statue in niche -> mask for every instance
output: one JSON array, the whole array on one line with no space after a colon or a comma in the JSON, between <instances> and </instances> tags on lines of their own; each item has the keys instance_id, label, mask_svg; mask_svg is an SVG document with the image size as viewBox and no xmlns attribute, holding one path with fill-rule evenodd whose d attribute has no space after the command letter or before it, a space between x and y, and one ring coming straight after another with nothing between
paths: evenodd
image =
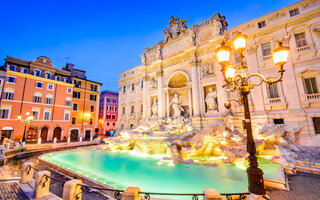
<instances>
[{"instance_id":1,"label":"statue in niche","mask_svg":"<svg viewBox=\"0 0 320 200\"><path fill-rule=\"evenodd\" d=\"M209 92L206 97L205 100L207 107L207 112L214 111L218 109L217 101L217 97L215 89L214 91L213 88L209 88Z\"/></svg>"},{"instance_id":2,"label":"statue in niche","mask_svg":"<svg viewBox=\"0 0 320 200\"><path fill-rule=\"evenodd\" d=\"M151 81L151 88L157 88L157 80L154 78L152 78Z\"/></svg>"},{"instance_id":3,"label":"statue in niche","mask_svg":"<svg viewBox=\"0 0 320 200\"><path fill-rule=\"evenodd\" d=\"M145 53L142 54L144 55L140 55L142 64L145 65L146 65L147 58Z\"/></svg>"},{"instance_id":4,"label":"statue in niche","mask_svg":"<svg viewBox=\"0 0 320 200\"><path fill-rule=\"evenodd\" d=\"M158 60L162 60L162 55L161 48L162 48L160 44L157 45L156 55L156 59Z\"/></svg>"},{"instance_id":5,"label":"statue in niche","mask_svg":"<svg viewBox=\"0 0 320 200\"><path fill-rule=\"evenodd\" d=\"M169 29L165 28L163 32L165 37L164 43L165 42L166 42L172 37L171 33Z\"/></svg>"},{"instance_id":6,"label":"statue in niche","mask_svg":"<svg viewBox=\"0 0 320 200\"><path fill-rule=\"evenodd\" d=\"M152 106L151 110L152 108L152 116L157 116L158 112L158 105L157 100L154 100Z\"/></svg>"},{"instance_id":7,"label":"statue in niche","mask_svg":"<svg viewBox=\"0 0 320 200\"><path fill-rule=\"evenodd\" d=\"M173 112L172 116L173 118L177 118L181 116L181 112L185 110L181 107L180 101L177 94L175 94L174 97L170 103L169 107L171 104L172 106Z\"/></svg>"}]
</instances>

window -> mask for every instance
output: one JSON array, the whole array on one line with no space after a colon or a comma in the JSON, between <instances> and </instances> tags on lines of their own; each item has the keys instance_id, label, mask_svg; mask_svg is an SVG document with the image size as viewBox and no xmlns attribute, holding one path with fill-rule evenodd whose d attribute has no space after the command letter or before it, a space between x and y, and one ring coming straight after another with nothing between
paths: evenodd
<instances>
[{"instance_id":1,"label":"window","mask_svg":"<svg viewBox=\"0 0 320 200\"><path fill-rule=\"evenodd\" d=\"M91 91L97 91L97 85L95 85L91 84Z\"/></svg>"},{"instance_id":2,"label":"window","mask_svg":"<svg viewBox=\"0 0 320 200\"><path fill-rule=\"evenodd\" d=\"M109 126L109 122L107 122L107 126Z\"/></svg>"},{"instance_id":3,"label":"window","mask_svg":"<svg viewBox=\"0 0 320 200\"><path fill-rule=\"evenodd\" d=\"M65 102L65 106L71 106L71 100L66 100Z\"/></svg>"},{"instance_id":4,"label":"window","mask_svg":"<svg viewBox=\"0 0 320 200\"><path fill-rule=\"evenodd\" d=\"M16 71L16 68L18 68L14 65L10 65L9 68L10 70L15 71Z\"/></svg>"},{"instance_id":5,"label":"window","mask_svg":"<svg viewBox=\"0 0 320 200\"><path fill-rule=\"evenodd\" d=\"M26 68L21 68L21 72L24 73L29 73L29 70Z\"/></svg>"},{"instance_id":6,"label":"window","mask_svg":"<svg viewBox=\"0 0 320 200\"><path fill-rule=\"evenodd\" d=\"M54 89L54 85L52 84L48 84L47 89L52 91Z\"/></svg>"},{"instance_id":7,"label":"window","mask_svg":"<svg viewBox=\"0 0 320 200\"><path fill-rule=\"evenodd\" d=\"M71 124L75 125L76 123L76 117L72 117L72 121Z\"/></svg>"},{"instance_id":8,"label":"window","mask_svg":"<svg viewBox=\"0 0 320 200\"><path fill-rule=\"evenodd\" d=\"M90 108L90 112L94 112L94 105L91 105Z\"/></svg>"},{"instance_id":9,"label":"window","mask_svg":"<svg viewBox=\"0 0 320 200\"><path fill-rule=\"evenodd\" d=\"M299 9L297 8L289 11L290 17L296 16L296 15L300 14L299 11Z\"/></svg>"},{"instance_id":10,"label":"window","mask_svg":"<svg viewBox=\"0 0 320 200\"><path fill-rule=\"evenodd\" d=\"M41 71L37 69L34 70L34 75L37 76L41 76Z\"/></svg>"},{"instance_id":11,"label":"window","mask_svg":"<svg viewBox=\"0 0 320 200\"><path fill-rule=\"evenodd\" d=\"M122 114L125 114L125 107L123 107L122 110Z\"/></svg>"},{"instance_id":12,"label":"window","mask_svg":"<svg viewBox=\"0 0 320 200\"><path fill-rule=\"evenodd\" d=\"M113 111L117 111L117 107L115 105L113 108Z\"/></svg>"},{"instance_id":13,"label":"window","mask_svg":"<svg viewBox=\"0 0 320 200\"><path fill-rule=\"evenodd\" d=\"M51 79L51 73L50 72L46 72L45 74L45 78L50 79Z\"/></svg>"},{"instance_id":14,"label":"window","mask_svg":"<svg viewBox=\"0 0 320 200\"><path fill-rule=\"evenodd\" d=\"M34 103L41 103L42 101L42 97L40 96L34 96Z\"/></svg>"},{"instance_id":15,"label":"window","mask_svg":"<svg viewBox=\"0 0 320 200\"><path fill-rule=\"evenodd\" d=\"M70 113L65 113L64 115L64 119L65 121L69 121L70 119Z\"/></svg>"},{"instance_id":16,"label":"window","mask_svg":"<svg viewBox=\"0 0 320 200\"><path fill-rule=\"evenodd\" d=\"M80 88L81 86L81 81L74 80L74 83L75 87Z\"/></svg>"},{"instance_id":17,"label":"window","mask_svg":"<svg viewBox=\"0 0 320 200\"><path fill-rule=\"evenodd\" d=\"M36 82L36 88L43 88L43 83L41 82Z\"/></svg>"},{"instance_id":18,"label":"window","mask_svg":"<svg viewBox=\"0 0 320 200\"><path fill-rule=\"evenodd\" d=\"M92 101L96 101L96 95L94 95L90 94L90 100Z\"/></svg>"},{"instance_id":19,"label":"window","mask_svg":"<svg viewBox=\"0 0 320 200\"><path fill-rule=\"evenodd\" d=\"M70 94L72 93L72 88L67 88L67 93Z\"/></svg>"},{"instance_id":20,"label":"window","mask_svg":"<svg viewBox=\"0 0 320 200\"><path fill-rule=\"evenodd\" d=\"M63 82L69 83L69 79L65 77L63 78ZM81 83L81 82L80 81L80 83Z\"/></svg>"},{"instance_id":21,"label":"window","mask_svg":"<svg viewBox=\"0 0 320 200\"><path fill-rule=\"evenodd\" d=\"M49 120L50 116L50 112L44 112L44 120Z\"/></svg>"},{"instance_id":22,"label":"window","mask_svg":"<svg viewBox=\"0 0 320 200\"><path fill-rule=\"evenodd\" d=\"M14 93L8 92L3 92L3 97L2 95L3 99L8 100L13 100L14 98Z\"/></svg>"},{"instance_id":23,"label":"window","mask_svg":"<svg viewBox=\"0 0 320 200\"><path fill-rule=\"evenodd\" d=\"M315 131L315 134L320 134L320 117L314 117L312 118L313 122Z\"/></svg>"},{"instance_id":24,"label":"window","mask_svg":"<svg viewBox=\"0 0 320 200\"><path fill-rule=\"evenodd\" d=\"M131 109L131 113L134 113L134 106L132 104Z\"/></svg>"},{"instance_id":25,"label":"window","mask_svg":"<svg viewBox=\"0 0 320 200\"><path fill-rule=\"evenodd\" d=\"M7 76L7 82L12 83L16 83L16 77Z\"/></svg>"},{"instance_id":26,"label":"window","mask_svg":"<svg viewBox=\"0 0 320 200\"><path fill-rule=\"evenodd\" d=\"M143 88L143 81L141 81L141 88Z\"/></svg>"},{"instance_id":27,"label":"window","mask_svg":"<svg viewBox=\"0 0 320 200\"><path fill-rule=\"evenodd\" d=\"M277 85L278 86L275 82L274 84L270 85L269 90L269 98L278 98L279 96L278 89Z\"/></svg>"},{"instance_id":28,"label":"window","mask_svg":"<svg viewBox=\"0 0 320 200\"><path fill-rule=\"evenodd\" d=\"M55 80L60 81L61 80L60 76L55 76Z\"/></svg>"},{"instance_id":29,"label":"window","mask_svg":"<svg viewBox=\"0 0 320 200\"><path fill-rule=\"evenodd\" d=\"M77 111L78 109L78 104L74 103L73 106L73 111Z\"/></svg>"},{"instance_id":30,"label":"window","mask_svg":"<svg viewBox=\"0 0 320 200\"><path fill-rule=\"evenodd\" d=\"M272 55L271 54L271 49L270 42L266 43L265 43L261 45L262 49L262 51L263 57L268 56Z\"/></svg>"},{"instance_id":31,"label":"window","mask_svg":"<svg viewBox=\"0 0 320 200\"><path fill-rule=\"evenodd\" d=\"M110 99L108 98L107 97L107 102L110 103Z\"/></svg>"},{"instance_id":32,"label":"window","mask_svg":"<svg viewBox=\"0 0 320 200\"><path fill-rule=\"evenodd\" d=\"M310 78L305 78L304 80L306 92L307 94L311 94L318 93L317 83L316 82L316 78L314 77Z\"/></svg>"},{"instance_id":33,"label":"window","mask_svg":"<svg viewBox=\"0 0 320 200\"><path fill-rule=\"evenodd\" d=\"M52 104L53 102L53 98L47 97L45 99L45 104Z\"/></svg>"},{"instance_id":34,"label":"window","mask_svg":"<svg viewBox=\"0 0 320 200\"><path fill-rule=\"evenodd\" d=\"M116 119L116 115L112 115L112 119Z\"/></svg>"},{"instance_id":35,"label":"window","mask_svg":"<svg viewBox=\"0 0 320 200\"><path fill-rule=\"evenodd\" d=\"M34 118L34 120L38 120L39 115L39 111L32 111L32 114Z\"/></svg>"},{"instance_id":36,"label":"window","mask_svg":"<svg viewBox=\"0 0 320 200\"><path fill-rule=\"evenodd\" d=\"M115 126L115 123L113 123L113 126Z\"/></svg>"},{"instance_id":37,"label":"window","mask_svg":"<svg viewBox=\"0 0 320 200\"><path fill-rule=\"evenodd\" d=\"M111 119L111 115L106 115L106 119Z\"/></svg>"},{"instance_id":38,"label":"window","mask_svg":"<svg viewBox=\"0 0 320 200\"><path fill-rule=\"evenodd\" d=\"M117 100L115 99L113 99L113 103L117 103Z\"/></svg>"},{"instance_id":39,"label":"window","mask_svg":"<svg viewBox=\"0 0 320 200\"><path fill-rule=\"evenodd\" d=\"M93 118L90 118L89 124L92 125L93 123Z\"/></svg>"},{"instance_id":40,"label":"window","mask_svg":"<svg viewBox=\"0 0 320 200\"><path fill-rule=\"evenodd\" d=\"M258 28L262 28L266 26L266 21L260 21L262 22L258 22Z\"/></svg>"},{"instance_id":41,"label":"window","mask_svg":"<svg viewBox=\"0 0 320 200\"><path fill-rule=\"evenodd\" d=\"M8 119L9 117L9 109L0 109L0 119Z\"/></svg>"},{"instance_id":42,"label":"window","mask_svg":"<svg viewBox=\"0 0 320 200\"><path fill-rule=\"evenodd\" d=\"M73 98L77 98L80 99L80 92L73 91Z\"/></svg>"},{"instance_id":43,"label":"window","mask_svg":"<svg viewBox=\"0 0 320 200\"><path fill-rule=\"evenodd\" d=\"M307 45L306 36L305 37L305 32L303 32L301 33L295 34L295 37L297 48L302 47Z\"/></svg>"},{"instance_id":44,"label":"window","mask_svg":"<svg viewBox=\"0 0 320 200\"><path fill-rule=\"evenodd\" d=\"M135 88L135 84L133 82L132 86L132 90L133 92Z\"/></svg>"},{"instance_id":45,"label":"window","mask_svg":"<svg viewBox=\"0 0 320 200\"><path fill-rule=\"evenodd\" d=\"M143 104L141 104L140 109L141 113L143 113Z\"/></svg>"},{"instance_id":46,"label":"window","mask_svg":"<svg viewBox=\"0 0 320 200\"><path fill-rule=\"evenodd\" d=\"M281 118L277 119L273 119L275 125L276 124L284 124L284 120Z\"/></svg>"},{"instance_id":47,"label":"window","mask_svg":"<svg viewBox=\"0 0 320 200\"><path fill-rule=\"evenodd\" d=\"M126 91L126 86L123 86L123 93L127 92Z\"/></svg>"}]
</instances>

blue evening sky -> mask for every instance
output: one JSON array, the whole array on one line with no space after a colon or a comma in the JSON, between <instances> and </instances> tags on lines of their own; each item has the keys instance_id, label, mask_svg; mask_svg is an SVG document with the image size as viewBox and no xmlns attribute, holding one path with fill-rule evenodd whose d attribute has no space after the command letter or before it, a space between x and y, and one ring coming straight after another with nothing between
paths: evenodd
<instances>
[{"instance_id":1,"label":"blue evening sky","mask_svg":"<svg viewBox=\"0 0 320 200\"><path fill-rule=\"evenodd\" d=\"M153 45L163 39L162 30L166 27L171 16L176 16L183 19L188 18L187 27L201 22L211 17L218 12L225 16L231 28L296 2L298 0L279 0L275 1L269 0L185 0L140 1L130 0L56 0L0 0L1 9L0 14L0 66L7 55L27 60L34 60L39 56L48 56L57 68L62 68L68 60L82 70L86 70L88 79L103 83L102 89L117 91L119 73L141 64L139 55L143 53L145 48Z\"/></svg>"}]
</instances>

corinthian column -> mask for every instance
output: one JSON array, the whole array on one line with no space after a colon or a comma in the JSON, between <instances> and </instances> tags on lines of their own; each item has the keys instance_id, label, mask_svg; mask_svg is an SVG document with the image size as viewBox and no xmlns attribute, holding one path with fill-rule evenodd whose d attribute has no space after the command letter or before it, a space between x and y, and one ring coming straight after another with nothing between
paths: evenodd
<instances>
[{"instance_id":1,"label":"corinthian column","mask_svg":"<svg viewBox=\"0 0 320 200\"><path fill-rule=\"evenodd\" d=\"M190 62L191 66L191 70L192 72L191 76L192 80L192 91L193 109L193 116L198 117L200 117L200 97L199 84L198 67L198 61L196 60L194 60Z\"/></svg>"},{"instance_id":2,"label":"corinthian column","mask_svg":"<svg viewBox=\"0 0 320 200\"><path fill-rule=\"evenodd\" d=\"M142 82L143 80L143 119L146 120L147 116L147 101L148 93L147 95L148 89L148 87L149 83L148 85L149 79L148 81L148 76L146 75L147 76L143 77Z\"/></svg>"},{"instance_id":3,"label":"corinthian column","mask_svg":"<svg viewBox=\"0 0 320 200\"><path fill-rule=\"evenodd\" d=\"M158 80L158 117L161 118L159 119L164 118L163 105L163 94L162 90L163 82L163 71L161 70L157 72Z\"/></svg>"}]
</instances>

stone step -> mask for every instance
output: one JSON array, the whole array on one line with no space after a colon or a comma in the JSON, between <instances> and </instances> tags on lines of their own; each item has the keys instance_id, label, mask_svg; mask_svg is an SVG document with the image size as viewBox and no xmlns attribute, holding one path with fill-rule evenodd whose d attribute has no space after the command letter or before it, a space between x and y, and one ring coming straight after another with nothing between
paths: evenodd
<instances>
[{"instance_id":1,"label":"stone step","mask_svg":"<svg viewBox=\"0 0 320 200\"><path fill-rule=\"evenodd\" d=\"M311 165L311 164L314 165L320 166L320 163L316 162L311 162L298 160L295 162L298 164L306 165L304 164Z\"/></svg>"},{"instance_id":2,"label":"stone step","mask_svg":"<svg viewBox=\"0 0 320 200\"><path fill-rule=\"evenodd\" d=\"M320 171L314 171L308 170L296 169L296 171L298 171L308 173L316 174L320 174Z\"/></svg>"},{"instance_id":3,"label":"stone step","mask_svg":"<svg viewBox=\"0 0 320 200\"><path fill-rule=\"evenodd\" d=\"M306 172L309 173L313 173L320 174L320 168L317 168L305 166L304 167L302 166L296 166L296 171Z\"/></svg>"}]
</instances>

